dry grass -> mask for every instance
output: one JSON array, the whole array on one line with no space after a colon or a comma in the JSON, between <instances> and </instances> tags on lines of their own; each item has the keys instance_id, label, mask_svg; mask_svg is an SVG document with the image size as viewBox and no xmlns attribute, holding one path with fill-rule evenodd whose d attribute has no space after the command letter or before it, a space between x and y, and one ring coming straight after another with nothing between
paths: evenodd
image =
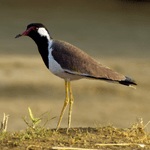
<instances>
[{"instance_id":1,"label":"dry grass","mask_svg":"<svg viewBox=\"0 0 150 150\"><path fill-rule=\"evenodd\" d=\"M145 126L142 119L138 120L138 122L134 124L129 128L117 128L111 125L102 127L102 126L97 127L93 128L91 127L85 128L81 127L77 128L71 128L68 133L66 128L60 128L57 132L56 129L49 129L45 128L45 122L43 125L43 121L45 118L45 114L43 114L41 118L41 116L37 117L35 117L31 109L29 107L28 109L29 113L29 117L24 119L25 123L26 123L27 127L25 130L17 132L7 132L6 130L0 131L0 149L13 149L17 150L21 149L32 150L41 150L43 149L48 150L52 149L59 150L91 150L100 149L107 150L112 149L110 150L123 149L128 150L133 149L137 150L141 148L148 149L150 148L150 135L145 130L148 125L150 122L148 122ZM46 123L51 120L50 118Z\"/></svg>"},{"instance_id":2,"label":"dry grass","mask_svg":"<svg viewBox=\"0 0 150 150\"><path fill-rule=\"evenodd\" d=\"M0 149L13 149L17 150L21 149L32 150L43 150L57 149L62 150L60 149L70 150L68 149L74 150L89 149L89 150L93 149L108 150L115 150L119 149L130 150L149 149L150 147L150 135L142 128L141 124L136 123L132 127L124 129L120 128L117 128L113 126L109 126L93 128L71 128L68 134L66 134L66 128L61 128L57 133L54 129L38 128L32 129L34 128L29 128L21 132L5 133L4 135L4 133L0 135Z\"/></svg>"}]
</instances>

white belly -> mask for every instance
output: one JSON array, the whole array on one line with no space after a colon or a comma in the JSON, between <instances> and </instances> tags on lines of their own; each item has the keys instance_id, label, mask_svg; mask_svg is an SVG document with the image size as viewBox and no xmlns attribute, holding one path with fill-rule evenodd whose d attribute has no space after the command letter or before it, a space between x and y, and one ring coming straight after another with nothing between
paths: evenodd
<instances>
[{"instance_id":1,"label":"white belly","mask_svg":"<svg viewBox=\"0 0 150 150\"><path fill-rule=\"evenodd\" d=\"M59 76L59 77L64 79L67 80L75 80L83 78L82 77L77 75L73 75L68 73L65 73L64 69L61 68L61 67L55 60L51 54L52 48L49 49L49 54L48 58L49 62L49 70L54 74L57 76Z\"/></svg>"}]
</instances>

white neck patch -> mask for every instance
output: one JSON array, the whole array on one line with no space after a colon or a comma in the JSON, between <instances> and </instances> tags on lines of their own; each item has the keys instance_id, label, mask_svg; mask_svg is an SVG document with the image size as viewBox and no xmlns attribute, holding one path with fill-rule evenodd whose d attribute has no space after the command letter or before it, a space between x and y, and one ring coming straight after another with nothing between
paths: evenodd
<instances>
[{"instance_id":1,"label":"white neck patch","mask_svg":"<svg viewBox=\"0 0 150 150\"><path fill-rule=\"evenodd\" d=\"M46 37L48 37L46 38L50 40L50 36L46 29L42 27L40 27L37 32L42 36Z\"/></svg>"}]
</instances>

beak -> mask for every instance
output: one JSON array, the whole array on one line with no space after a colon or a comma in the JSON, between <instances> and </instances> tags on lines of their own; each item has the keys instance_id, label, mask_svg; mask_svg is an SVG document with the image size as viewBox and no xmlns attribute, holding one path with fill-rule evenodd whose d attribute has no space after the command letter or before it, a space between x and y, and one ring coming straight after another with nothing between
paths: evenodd
<instances>
[{"instance_id":1,"label":"beak","mask_svg":"<svg viewBox=\"0 0 150 150\"><path fill-rule=\"evenodd\" d=\"M22 36L27 36L30 31L29 29L25 31L21 34L16 35L15 39L16 38L18 38Z\"/></svg>"},{"instance_id":2,"label":"beak","mask_svg":"<svg viewBox=\"0 0 150 150\"><path fill-rule=\"evenodd\" d=\"M22 34L18 34L18 36L17 34L15 38L18 38L22 36Z\"/></svg>"},{"instance_id":3,"label":"beak","mask_svg":"<svg viewBox=\"0 0 150 150\"><path fill-rule=\"evenodd\" d=\"M22 36L26 36L28 34L28 30L25 31L21 34L16 35L15 39L16 38L18 38Z\"/></svg>"},{"instance_id":4,"label":"beak","mask_svg":"<svg viewBox=\"0 0 150 150\"><path fill-rule=\"evenodd\" d=\"M21 34L16 35L15 39L16 38L18 38L22 36L28 36L31 31L36 29L34 28L36 27L31 27L29 28Z\"/></svg>"},{"instance_id":5,"label":"beak","mask_svg":"<svg viewBox=\"0 0 150 150\"><path fill-rule=\"evenodd\" d=\"M32 30L36 30L36 27L31 27L29 28L21 34L16 35L15 39L16 38L18 38L22 36L28 36L29 34Z\"/></svg>"}]
</instances>

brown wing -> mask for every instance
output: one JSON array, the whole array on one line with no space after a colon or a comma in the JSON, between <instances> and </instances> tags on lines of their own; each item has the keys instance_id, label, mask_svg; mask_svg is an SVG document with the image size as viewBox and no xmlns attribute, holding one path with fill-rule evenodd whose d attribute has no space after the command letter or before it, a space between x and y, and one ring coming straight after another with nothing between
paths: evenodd
<instances>
[{"instance_id":1,"label":"brown wing","mask_svg":"<svg viewBox=\"0 0 150 150\"><path fill-rule=\"evenodd\" d=\"M61 66L65 71L72 74L76 74L92 78L102 79L106 80L119 81L125 80L126 78L125 76L114 71L107 67L100 64L95 60L84 52L82 51L78 48L66 42L55 40L54 39L53 46L52 44L53 48L52 55L54 58Z\"/></svg>"}]
</instances>

